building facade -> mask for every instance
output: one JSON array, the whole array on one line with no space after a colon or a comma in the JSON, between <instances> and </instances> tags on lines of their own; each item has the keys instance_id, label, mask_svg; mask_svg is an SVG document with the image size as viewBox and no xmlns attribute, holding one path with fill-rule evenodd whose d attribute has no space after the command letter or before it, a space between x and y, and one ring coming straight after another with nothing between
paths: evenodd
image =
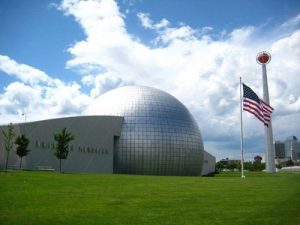
<instances>
[{"instance_id":1,"label":"building facade","mask_svg":"<svg viewBox=\"0 0 300 225\"><path fill-rule=\"evenodd\" d=\"M300 143L297 138L296 136L289 136L285 141L285 154L286 158L289 158L293 160L299 160L300 158Z\"/></svg>"},{"instance_id":2,"label":"building facade","mask_svg":"<svg viewBox=\"0 0 300 225\"><path fill-rule=\"evenodd\" d=\"M275 158L279 160L276 161L280 162L283 162L290 159L291 160L295 161L300 160L300 143L297 138L296 136L289 136L291 137L287 137L285 141L276 141L274 145L275 145Z\"/></svg>"},{"instance_id":3,"label":"building facade","mask_svg":"<svg viewBox=\"0 0 300 225\"><path fill-rule=\"evenodd\" d=\"M113 155L116 137L120 137L123 118L110 116L84 116L82 117L75 117L54 119L27 123L18 124L14 125L14 131L17 135L24 134L30 141L28 149L30 150L29 155L23 159L23 168L31 170L48 169L59 170L59 161L54 155L55 144L53 134L60 131L66 126L68 132L74 133L75 139L69 143L69 155L67 159L62 161L62 170L66 172L101 173L113 173ZM14 149L10 152L8 164L9 168L19 168L19 159ZM7 151L4 150L3 135L1 131L0 138L0 166L4 169ZM6 132L7 127L0 127Z\"/></svg>"},{"instance_id":4,"label":"building facade","mask_svg":"<svg viewBox=\"0 0 300 225\"><path fill-rule=\"evenodd\" d=\"M274 145L275 145L275 158L277 159L281 159L285 158L285 143L280 141L276 141Z\"/></svg>"}]
</instances>

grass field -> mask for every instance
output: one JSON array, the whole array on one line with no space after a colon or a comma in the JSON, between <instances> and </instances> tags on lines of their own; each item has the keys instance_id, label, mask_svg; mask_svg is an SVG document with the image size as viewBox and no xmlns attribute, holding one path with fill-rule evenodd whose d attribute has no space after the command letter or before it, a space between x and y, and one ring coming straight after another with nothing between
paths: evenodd
<instances>
[{"instance_id":1,"label":"grass field","mask_svg":"<svg viewBox=\"0 0 300 225\"><path fill-rule=\"evenodd\" d=\"M216 224L224 225L229 224L258 225L262 224L269 225L283 224L288 225L300 225L300 174L284 173L273 174L255 173L246 174L246 179L241 179L239 174L231 173L218 175L214 177L176 177L154 176L120 175L86 174L60 174L52 172L10 171L6 174L4 171L0 171L0 224L34 224L38 225L47 224L51 225L56 224L115 224L142 225L146 224L185 225L201 224L205 225Z\"/></svg>"}]
</instances>

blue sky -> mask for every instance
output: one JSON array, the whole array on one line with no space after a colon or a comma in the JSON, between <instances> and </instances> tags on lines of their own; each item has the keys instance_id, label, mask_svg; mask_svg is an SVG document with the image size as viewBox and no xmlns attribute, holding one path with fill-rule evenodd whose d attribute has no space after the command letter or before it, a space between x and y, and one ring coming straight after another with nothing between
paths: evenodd
<instances>
[{"instance_id":1,"label":"blue sky","mask_svg":"<svg viewBox=\"0 0 300 225\"><path fill-rule=\"evenodd\" d=\"M63 1L17 0L0 0L0 123L25 121L21 113L26 112L28 121L66 116L87 115L86 107L95 103L101 94L113 88L130 84L153 86L168 92L180 100L189 108L196 119L203 134L205 148L219 159L224 157L239 158L239 99L238 88L239 76L261 96L262 91L261 78L261 69L254 59L259 51L266 50L272 54L272 60L268 66L268 70L271 104L275 109L273 117L274 138L282 140L291 135L295 135L300 138L300 80L299 76L300 54L300 1L220 0L216 1L142 0L126 0L114 1L110 0L88 1L67 0ZM245 133L246 157L250 158L257 154L263 155L263 126L250 115L245 114Z\"/></svg>"}]
</instances>

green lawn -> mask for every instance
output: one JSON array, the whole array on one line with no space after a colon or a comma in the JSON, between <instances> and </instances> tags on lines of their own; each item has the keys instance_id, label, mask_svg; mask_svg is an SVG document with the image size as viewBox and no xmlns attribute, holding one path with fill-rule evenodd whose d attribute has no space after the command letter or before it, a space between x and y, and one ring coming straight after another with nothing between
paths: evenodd
<instances>
[{"instance_id":1,"label":"green lawn","mask_svg":"<svg viewBox=\"0 0 300 225\"><path fill-rule=\"evenodd\" d=\"M34 224L38 225L47 224L51 225L56 224L121 224L149 225L160 224L170 225L175 224L183 224L187 225L200 224L206 225L215 224L224 225L228 224L259 225L300 224L300 174L284 173L273 174L257 173L246 174L247 178L241 179L239 174L221 174L215 177L176 177L154 176L119 175L85 174L60 174L52 172L13 171L6 173L0 170L0 224Z\"/></svg>"}]
</instances>

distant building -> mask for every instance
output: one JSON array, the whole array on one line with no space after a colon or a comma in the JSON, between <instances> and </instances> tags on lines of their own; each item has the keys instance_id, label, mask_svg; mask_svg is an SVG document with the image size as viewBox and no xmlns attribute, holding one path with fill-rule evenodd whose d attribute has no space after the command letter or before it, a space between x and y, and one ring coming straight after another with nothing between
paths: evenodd
<instances>
[{"instance_id":1,"label":"distant building","mask_svg":"<svg viewBox=\"0 0 300 225\"><path fill-rule=\"evenodd\" d=\"M285 158L285 143L281 141L276 141L275 144L275 158L277 159L281 159Z\"/></svg>"},{"instance_id":2,"label":"distant building","mask_svg":"<svg viewBox=\"0 0 300 225\"><path fill-rule=\"evenodd\" d=\"M285 142L285 157L288 158L293 159L291 160L296 160L300 159L300 142L298 141L296 136L291 136L287 138Z\"/></svg>"},{"instance_id":3,"label":"distant building","mask_svg":"<svg viewBox=\"0 0 300 225\"><path fill-rule=\"evenodd\" d=\"M300 160L300 143L298 140L296 136L290 136L284 141L277 141L274 143L275 149L275 157L276 163L279 163L284 162L291 159L291 160L295 161Z\"/></svg>"}]
</instances>

